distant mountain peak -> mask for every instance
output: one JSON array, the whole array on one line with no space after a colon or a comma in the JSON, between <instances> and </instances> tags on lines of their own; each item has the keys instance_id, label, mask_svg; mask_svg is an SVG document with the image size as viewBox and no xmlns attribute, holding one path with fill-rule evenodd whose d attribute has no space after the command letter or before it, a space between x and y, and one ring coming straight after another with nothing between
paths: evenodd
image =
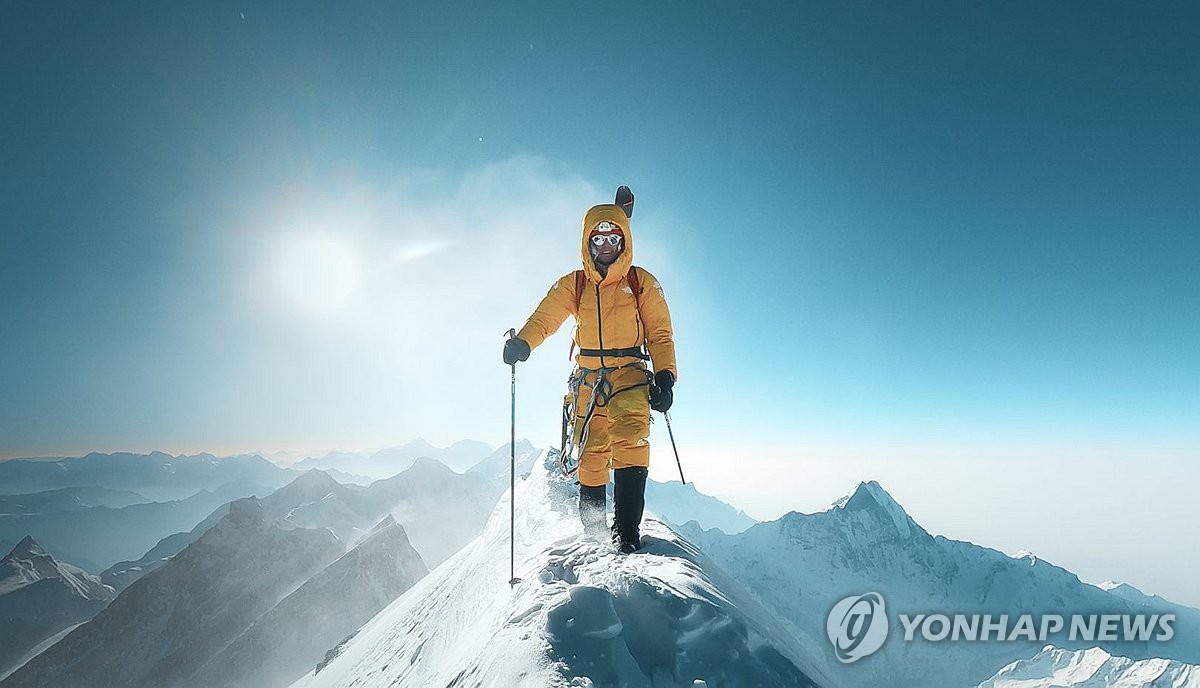
<instances>
[{"instance_id":1,"label":"distant mountain peak","mask_svg":"<svg viewBox=\"0 0 1200 688\"><path fill-rule=\"evenodd\" d=\"M1111 594L1138 605L1144 605L1156 601L1164 601L1159 595L1151 595L1132 585L1116 581L1110 580L1095 585L1099 588Z\"/></svg>"},{"instance_id":2,"label":"distant mountain peak","mask_svg":"<svg viewBox=\"0 0 1200 688\"><path fill-rule=\"evenodd\" d=\"M398 523L392 514L390 512L374 526L370 529L369 534L384 530Z\"/></svg>"},{"instance_id":3,"label":"distant mountain peak","mask_svg":"<svg viewBox=\"0 0 1200 688\"><path fill-rule=\"evenodd\" d=\"M229 504L229 510L224 519L240 527L249 526L253 527L260 525L265 521L261 502L257 498L249 497L235 500Z\"/></svg>"},{"instance_id":4,"label":"distant mountain peak","mask_svg":"<svg viewBox=\"0 0 1200 688\"><path fill-rule=\"evenodd\" d=\"M890 521L902 536L908 536L911 531L912 522L907 513L878 482L871 480L866 482L860 482L852 493L840 499L833 505L835 510L841 510L848 513L868 513L875 514L884 518L885 522Z\"/></svg>"},{"instance_id":5,"label":"distant mountain peak","mask_svg":"<svg viewBox=\"0 0 1200 688\"><path fill-rule=\"evenodd\" d=\"M3 559L0 559L0 563L18 559L28 559L36 557L45 557L49 556L42 546L30 535L26 535Z\"/></svg>"},{"instance_id":6,"label":"distant mountain peak","mask_svg":"<svg viewBox=\"0 0 1200 688\"><path fill-rule=\"evenodd\" d=\"M325 471L314 468L306 471L278 490L272 496L272 502L285 501L290 504L296 505L300 503L317 501L324 498L330 494L338 494L344 487Z\"/></svg>"},{"instance_id":7,"label":"distant mountain peak","mask_svg":"<svg viewBox=\"0 0 1200 688\"><path fill-rule=\"evenodd\" d=\"M113 590L100 582L99 578L67 563L58 561L51 555L31 536L26 535L0 562L0 596L41 580L57 579L74 595L88 599L111 599Z\"/></svg>"},{"instance_id":8,"label":"distant mountain peak","mask_svg":"<svg viewBox=\"0 0 1200 688\"><path fill-rule=\"evenodd\" d=\"M291 483L300 486L309 487L309 486L322 488L335 489L341 485L324 470L314 468L304 472Z\"/></svg>"},{"instance_id":9,"label":"distant mountain peak","mask_svg":"<svg viewBox=\"0 0 1200 688\"><path fill-rule=\"evenodd\" d=\"M424 473L451 474L455 472L443 463L443 462L433 458L423 456L416 459L413 463L404 473Z\"/></svg>"},{"instance_id":10,"label":"distant mountain peak","mask_svg":"<svg viewBox=\"0 0 1200 688\"><path fill-rule=\"evenodd\" d=\"M1142 595L1146 594L1141 590L1127 583L1111 580L1103 582L1096 586L1108 592L1112 592L1116 591L1123 592L1133 592Z\"/></svg>"}]
</instances>

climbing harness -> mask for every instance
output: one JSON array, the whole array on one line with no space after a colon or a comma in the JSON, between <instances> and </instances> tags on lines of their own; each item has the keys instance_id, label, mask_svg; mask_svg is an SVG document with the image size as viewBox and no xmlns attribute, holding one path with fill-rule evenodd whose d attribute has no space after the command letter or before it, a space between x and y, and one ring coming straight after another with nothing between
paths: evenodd
<instances>
[{"instance_id":1,"label":"climbing harness","mask_svg":"<svg viewBox=\"0 0 1200 688\"><path fill-rule=\"evenodd\" d=\"M561 440L559 457L560 467L566 477L576 477L582 453L587 444L591 422L597 409L606 407L613 397L620 393L651 385L653 377L640 360L620 366L592 369L577 365L568 379L568 392L564 399ZM615 371L629 367L641 368L645 373L646 381L614 390L609 376ZM582 417L578 416L579 391L582 386L591 390L589 401ZM577 425L581 421L583 425L578 442L575 441ZM589 376L594 376L589 384Z\"/></svg>"}]
</instances>

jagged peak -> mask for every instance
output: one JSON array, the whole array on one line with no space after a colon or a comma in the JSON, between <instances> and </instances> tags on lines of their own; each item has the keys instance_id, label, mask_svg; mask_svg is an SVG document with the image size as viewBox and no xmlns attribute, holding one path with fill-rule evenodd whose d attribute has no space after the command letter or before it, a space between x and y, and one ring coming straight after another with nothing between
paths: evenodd
<instances>
[{"instance_id":1,"label":"jagged peak","mask_svg":"<svg viewBox=\"0 0 1200 688\"><path fill-rule=\"evenodd\" d=\"M14 547L0 562L2 562L19 559L27 559L35 557L48 557L49 555L41 545L30 535L25 535Z\"/></svg>"},{"instance_id":2,"label":"jagged peak","mask_svg":"<svg viewBox=\"0 0 1200 688\"><path fill-rule=\"evenodd\" d=\"M384 530L398 523L392 514L388 513L384 518L379 521L376 525L372 527L369 533L373 533Z\"/></svg>"},{"instance_id":3,"label":"jagged peak","mask_svg":"<svg viewBox=\"0 0 1200 688\"><path fill-rule=\"evenodd\" d=\"M247 497L230 502L228 512L223 519L239 527L261 525L264 521L264 515L261 502L257 498Z\"/></svg>"},{"instance_id":4,"label":"jagged peak","mask_svg":"<svg viewBox=\"0 0 1200 688\"><path fill-rule=\"evenodd\" d=\"M403 538L407 543L408 539L407 532L401 524L389 513L355 543L353 547L359 547L369 542L373 542L378 539L383 538L388 541L392 541L397 537Z\"/></svg>"},{"instance_id":5,"label":"jagged peak","mask_svg":"<svg viewBox=\"0 0 1200 688\"><path fill-rule=\"evenodd\" d=\"M863 512L881 514L893 523L897 531L906 537L910 532L914 523L900 504L894 500L888 492L876 481L870 480L858 484L853 492L843 497L833 504L833 510L838 510L850 513Z\"/></svg>"}]
</instances>

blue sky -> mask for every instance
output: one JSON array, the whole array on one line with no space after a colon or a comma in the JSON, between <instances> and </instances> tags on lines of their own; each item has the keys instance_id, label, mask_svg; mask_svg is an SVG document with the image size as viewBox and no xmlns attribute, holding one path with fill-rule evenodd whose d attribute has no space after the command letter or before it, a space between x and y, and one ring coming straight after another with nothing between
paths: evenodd
<instances>
[{"instance_id":1,"label":"blue sky","mask_svg":"<svg viewBox=\"0 0 1200 688\"><path fill-rule=\"evenodd\" d=\"M985 532L998 513L957 514L940 495L994 483L973 501L1001 510L1039 481L1004 482L1021 462L1054 469L1060 494L1119 499L1123 483L1090 478L1138 472L1195 485L1200 437L1200 169L1199 10L1190 3L782 3L426 3L72 6L61 2L6 6L0 25L0 215L4 240L0 252L0 457L73 454L94 450L234 451L384 446L422 435L435 441L507 439L507 369L497 364L502 331L519 325L554 278L576 267L578 218L623 182L638 193L636 260L661 278L676 320L681 374L675 425L712 490L764 517L830 502L859 479L895 475L885 488L941 532L1013 549L1035 538L1034 529ZM521 371L523 434L546 444L557 440L556 402L567 372L565 331ZM1045 536L1049 559L1093 556ZM673 466L656 434L656 471ZM1164 573L1150 582L1165 590L1185 583ZM1153 576L1126 561L1126 578ZM1142 524L1176 515L1165 505ZM959 476L944 461L979 468Z\"/></svg>"}]
</instances>

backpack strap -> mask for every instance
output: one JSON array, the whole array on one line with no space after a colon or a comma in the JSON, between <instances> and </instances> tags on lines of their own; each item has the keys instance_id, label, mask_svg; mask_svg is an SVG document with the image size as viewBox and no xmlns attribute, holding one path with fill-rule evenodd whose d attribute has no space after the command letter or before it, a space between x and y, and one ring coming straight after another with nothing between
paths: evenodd
<instances>
[{"instance_id":1,"label":"backpack strap","mask_svg":"<svg viewBox=\"0 0 1200 688\"><path fill-rule=\"evenodd\" d=\"M582 269L580 269L575 271L575 299L576 315L578 313L581 302L583 290L586 286L587 279L585 273Z\"/></svg>"},{"instance_id":2,"label":"backpack strap","mask_svg":"<svg viewBox=\"0 0 1200 688\"><path fill-rule=\"evenodd\" d=\"M579 269L574 272L575 278L575 291L574 296L576 317L578 318L579 309L581 304L582 294L586 284L586 275L582 269ZM573 339L567 360L574 360L576 345Z\"/></svg>"},{"instance_id":3,"label":"backpack strap","mask_svg":"<svg viewBox=\"0 0 1200 688\"><path fill-rule=\"evenodd\" d=\"M640 319L640 303L642 291L641 288L638 275L638 268L635 266L631 266L626 276L637 306Z\"/></svg>"}]
</instances>

